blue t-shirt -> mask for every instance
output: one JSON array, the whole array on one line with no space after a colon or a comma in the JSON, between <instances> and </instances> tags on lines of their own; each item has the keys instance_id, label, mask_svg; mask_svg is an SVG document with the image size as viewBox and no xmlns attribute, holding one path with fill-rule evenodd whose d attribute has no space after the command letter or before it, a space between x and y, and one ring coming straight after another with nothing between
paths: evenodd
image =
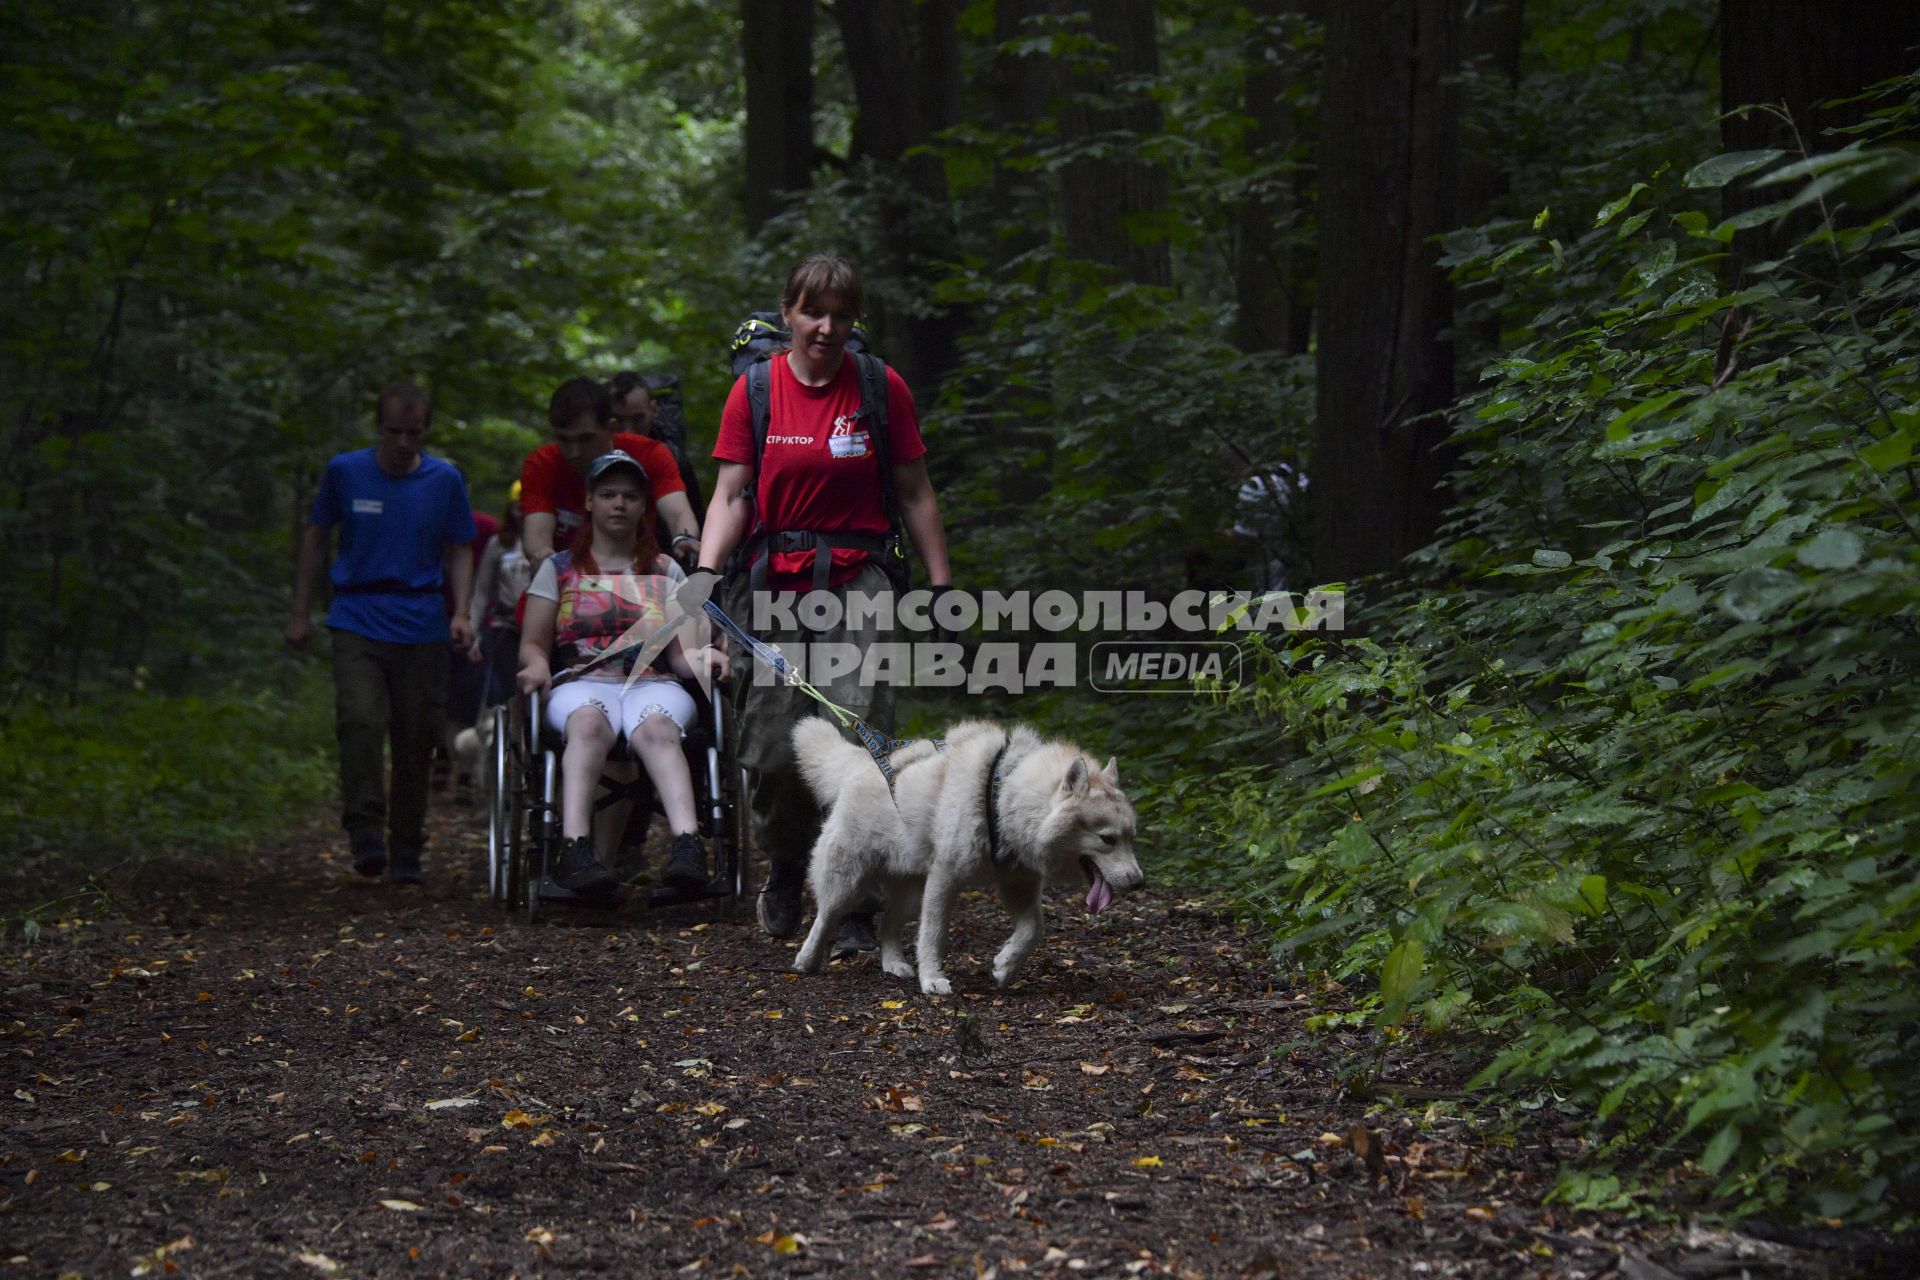
<instances>
[{"instance_id":1,"label":"blue t-shirt","mask_svg":"<svg viewBox=\"0 0 1920 1280\"><path fill-rule=\"evenodd\" d=\"M467 544L477 535L460 471L447 461L423 455L413 471L397 477L380 468L371 447L337 455L329 462L314 499L309 522L322 527L339 527L338 546L329 572L335 594L326 625L390 643L433 643L448 640L446 605L443 595L443 562L447 543Z\"/></svg>"}]
</instances>

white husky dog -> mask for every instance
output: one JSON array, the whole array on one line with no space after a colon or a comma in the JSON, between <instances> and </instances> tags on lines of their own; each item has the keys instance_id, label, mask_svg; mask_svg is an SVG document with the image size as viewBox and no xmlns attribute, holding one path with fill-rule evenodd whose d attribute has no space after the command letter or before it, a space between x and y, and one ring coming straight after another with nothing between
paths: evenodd
<instances>
[{"instance_id":1,"label":"white husky dog","mask_svg":"<svg viewBox=\"0 0 1920 1280\"><path fill-rule=\"evenodd\" d=\"M943 969L947 930L957 894L969 884L993 884L1014 919L1014 928L992 963L995 981L1006 986L1040 940L1044 922L1041 895L1049 878L1078 866L1090 883L1085 906L1095 914L1110 905L1114 892L1136 888L1145 880L1132 849L1136 819L1111 759L1104 769L1072 744L1045 741L1023 725L1009 732L991 721L965 721L948 732L941 751L928 739L913 740L889 757L896 774L893 791L865 748L848 743L826 719L811 718L796 726L792 736L802 774L826 815L807 872L818 911L793 966L802 973L818 972L841 920L876 883L885 888L888 904L877 927L882 967L894 977L912 978L917 970L903 952L904 925L918 914L917 975L923 993L946 996L953 988Z\"/></svg>"}]
</instances>

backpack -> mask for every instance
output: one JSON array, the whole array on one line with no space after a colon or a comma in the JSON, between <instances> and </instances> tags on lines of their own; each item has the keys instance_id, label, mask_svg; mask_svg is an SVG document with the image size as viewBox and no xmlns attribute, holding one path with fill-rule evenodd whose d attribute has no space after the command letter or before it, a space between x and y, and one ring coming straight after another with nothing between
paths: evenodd
<instances>
[{"instance_id":1,"label":"backpack","mask_svg":"<svg viewBox=\"0 0 1920 1280\"><path fill-rule=\"evenodd\" d=\"M657 412L649 429L651 437L665 446L673 456L689 500L697 516L704 514L706 505L701 486L685 448L687 427L680 381L674 374L647 374L642 378ZM669 535L661 539L663 547L671 539Z\"/></svg>"},{"instance_id":2,"label":"backpack","mask_svg":"<svg viewBox=\"0 0 1920 1280\"><path fill-rule=\"evenodd\" d=\"M886 573L898 593L910 587L910 570L904 549L899 504L891 469L887 405L887 365L872 349L868 332L856 321L844 351L854 362L861 395L860 416L867 420L881 480L882 503L890 530L884 537L850 534L824 534L811 531L757 529L736 555L740 564L749 565L754 589L764 589L768 551L815 551L814 589L825 589L834 546L866 550ZM753 445L756 482L763 462L770 417L770 358L789 349L792 337L776 312L751 313L737 328L729 350L733 374L745 377Z\"/></svg>"}]
</instances>

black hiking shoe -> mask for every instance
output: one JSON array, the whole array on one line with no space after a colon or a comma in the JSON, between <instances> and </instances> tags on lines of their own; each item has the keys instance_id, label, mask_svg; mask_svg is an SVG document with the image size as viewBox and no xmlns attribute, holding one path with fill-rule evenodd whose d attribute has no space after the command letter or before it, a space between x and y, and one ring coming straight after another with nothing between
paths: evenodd
<instances>
[{"instance_id":1,"label":"black hiking shoe","mask_svg":"<svg viewBox=\"0 0 1920 1280\"><path fill-rule=\"evenodd\" d=\"M370 879L378 878L385 872L388 860L385 845L377 835L353 840L351 856L354 869L360 876Z\"/></svg>"},{"instance_id":2,"label":"black hiking shoe","mask_svg":"<svg viewBox=\"0 0 1920 1280\"><path fill-rule=\"evenodd\" d=\"M592 902L600 902L615 899L618 889L618 878L597 859L590 835L567 840L563 843L554 876L559 884L579 897Z\"/></svg>"},{"instance_id":3,"label":"black hiking shoe","mask_svg":"<svg viewBox=\"0 0 1920 1280\"><path fill-rule=\"evenodd\" d=\"M704 888L709 878L705 851L697 835L689 832L673 835L668 857L662 869L661 876L665 886L685 892L692 892Z\"/></svg>"},{"instance_id":4,"label":"black hiking shoe","mask_svg":"<svg viewBox=\"0 0 1920 1280\"><path fill-rule=\"evenodd\" d=\"M874 914L867 912L854 912L844 918L837 930L834 944L830 953L832 958L842 958L865 952L871 952L877 949Z\"/></svg>"},{"instance_id":5,"label":"black hiking shoe","mask_svg":"<svg viewBox=\"0 0 1920 1280\"><path fill-rule=\"evenodd\" d=\"M801 899L805 875L803 866L797 863L775 862L770 868L768 878L757 900L757 916L764 930L771 936L784 939L792 936L798 930L801 914Z\"/></svg>"},{"instance_id":6,"label":"black hiking shoe","mask_svg":"<svg viewBox=\"0 0 1920 1280\"><path fill-rule=\"evenodd\" d=\"M412 886L423 884L424 879L420 854L416 851L405 851L395 850L392 855L390 865L390 878L393 885Z\"/></svg>"}]
</instances>

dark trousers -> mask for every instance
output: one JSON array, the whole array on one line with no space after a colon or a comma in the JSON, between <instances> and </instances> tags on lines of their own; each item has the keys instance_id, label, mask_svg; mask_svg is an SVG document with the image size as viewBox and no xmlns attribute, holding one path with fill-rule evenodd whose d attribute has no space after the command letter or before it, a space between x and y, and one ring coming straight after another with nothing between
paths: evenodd
<instances>
[{"instance_id":1,"label":"dark trousers","mask_svg":"<svg viewBox=\"0 0 1920 1280\"><path fill-rule=\"evenodd\" d=\"M449 644L402 644L377 641L352 631L332 630L343 826L354 843L378 841L384 825L391 850L416 853L424 849L431 752L441 733L446 698ZM391 742L391 788L387 786L385 753Z\"/></svg>"},{"instance_id":2,"label":"dark trousers","mask_svg":"<svg viewBox=\"0 0 1920 1280\"><path fill-rule=\"evenodd\" d=\"M785 684L763 684L754 658L734 647L734 709L739 758L747 773L747 803L755 842L772 863L806 864L824 818L798 770L791 744L792 728L805 717L831 714L806 694ZM808 678L823 695L884 732L890 732L896 691L891 685L861 686L856 670L825 684L812 673ZM774 629L757 637L795 655L808 642L852 642L864 651L877 641L890 638L871 626L856 631L844 623L825 632ZM843 597L852 590L872 594L891 590L885 572L870 563L836 593ZM751 594L742 574L725 606L732 618L752 631Z\"/></svg>"}]
</instances>

